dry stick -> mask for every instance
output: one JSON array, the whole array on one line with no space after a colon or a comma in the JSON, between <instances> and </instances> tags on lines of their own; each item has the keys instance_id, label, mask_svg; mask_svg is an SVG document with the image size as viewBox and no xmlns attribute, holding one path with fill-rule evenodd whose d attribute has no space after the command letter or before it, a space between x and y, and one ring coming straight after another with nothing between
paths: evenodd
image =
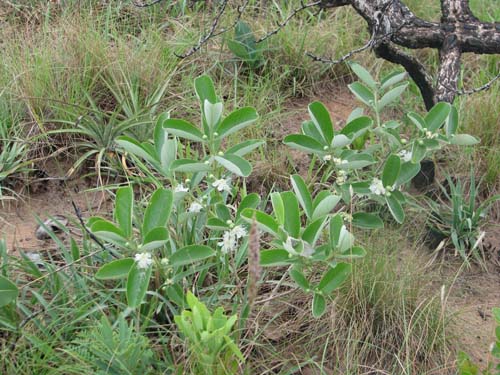
<instances>
[{"instance_id":1,"label":"dry stick","mask_svg":"<svg viewBox=\"0 0 500 375\"><path fill-rule=\"evenodd\" d=\"M408 24L403 23L395 30L393 30L378 37L375 37L379 29L379 23L374 28L372 34L370 38L365 45L359 48L352 50L338 59L334 60L327 58L315 55L309 52L304 53L315 61L330 64L338 64L344 62L355 54L362 52L370 48L374 47L377 43L385 40L399 31Z\"/></svg>"},{"instance_id":2,"label":"dry stick","mask_svg":"<svg viewBox=\"0 0 500 375\"><path fill-rule=\"evenodd\" d=\"M303 1L301 1L301 7L294 9L294 10L284 21L280 23L279 21L277 24L277 28L269 32L264 36L259 39L256 43L260 43L267 39L273 35L277 34L280 30L288 24L292 18L294 18L297 14L306 9L320 5L322 2L322 0L307 4Z\"/></svg>"},{"instance_id":3,"label":"dry stick","mask_svg":"<svg viewBox=\"0 0 500 375\"><path fill-rule=\"evenodd\" d=\"M222 29L220 32L216 33L216 30L220 20L225 10L229 0L224 0L220 6L219 11L214 19L210 31L206 35L202 37L198 44L192 47L189 51L185 53L180 55L176 53L174 53L177 57L183 59L190 56L196 52L210 39L227 31L226 29Z\"/></svg>"},{"instance_id":4,"label":"dry stick","mask_svg":"<svg viewBox=\"0 0 500 375\"><path fill-rule=\"evenodd\" d=\"M351 51L340 58L336 60L334 60L327 58L318 56L308 52L304 53L309 57L312 58L314 62L315 61L330 64L338 64L343 62L351 57L355 54L359 53L366 50L370 48L374 45L375 41L374 42L373 36L365 45L357 49Z\"/></svg>"},{"instance_id":5,"label":"dry stick","mask_svg":"<svg viewBox=\"0 0 500 375\"><path fill-rule=\"evenodd\" d=\"M476 93L490 89L494 82L500 79L500 73L498 73L494 78L485 84L477 88L468 90L460 90L456 91L457 95L468 95Z\"/></svg>"},{"instance_id":6,"label":"dry stick","mask_svg":"<svg viewBox=\"0 0 500 375\"><path fill-rule=\"evenodd\" d=\"M248 289L247 293L248 299L248 303L251 308L256 297L258 293L258 285L261 275L262 269L260 265L260 238L256 220L254 215L251 226L249 235L248 254Z\"/></svg>"},{"instance_id":7,"label":"dry stick","mask_svg":"<svg viewBox=\"0 0 500 375\"><path fill-rule=\"evenodd\" d=\"M177 57L183 59L188 57L192 55L196 52L205 44L211 39L228 31L234 28L241 18L245 10L249 3L249 0L245 0L243 4L236 9L238 14L232 25L228 28L222 29L218 32L215 32L216 29L221 17L225 10L228 1L226 0L221 6L220 10L213 22L211 29L208 34L203 37L198 44L194 46L186 53L181 55L174 53Z\"/></svg>"}]
</instances>

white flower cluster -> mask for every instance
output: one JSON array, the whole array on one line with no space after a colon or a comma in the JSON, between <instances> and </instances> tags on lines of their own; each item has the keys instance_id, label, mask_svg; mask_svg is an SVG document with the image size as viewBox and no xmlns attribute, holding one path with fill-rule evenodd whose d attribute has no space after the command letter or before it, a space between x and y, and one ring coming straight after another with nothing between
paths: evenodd
<instances>
[{"instance_id":1,"label":"white flower cluster","mask_svg":"<svg viewBox=\"0 0 500 375\"><path fill-rule=\"evenodd\" d=\"M412 153L411 151L403 150L399 152L398 155L404 162L409 162L412 158Z\"/></svg>"},{"instance_id":2,"label":"white flower cluster","mask_svg":"<svg viewBox=\"0 0 500 375\"><path fill-rule=\"evenodd\" d=\"M425 132L426 138L431 139L438 137L438 134L436 133L434 133L428 130L425 130Z\"/></svg>"},{"instance_id":3,"label":"white flower cluster","mask_svg":"<svg viewBox=\"0 0 500 375\"><path fill-rule=\"evenodd\" d=\"M381 180L377 178L374 178L369 188L372 193L378 195L384 195L386 192L386 190Z\"/></svg>"},{"instance_id":4,"label":"white flower cluster","mask_svg":"<svg viewBox=\"0 0 500 375\"><path fill-rule=\"evenodd\" d=\"M229 192L231 191L231 188L229 184L228 180L224 179L218 179L213 182L212 185L215 188L220 192L224 191Z\"/></svg>"},{"instance_id":5,"label":"white flower cluster","mask_svg":"<svg viewBox=\"0 0 500 375\"><path fill-rule=\"evenodd\" d=\"M336 183L340 185L341 184L343 184L346 180L347 176L347 172L344 170L338 170L337 172L336 179Z\"/></svg>"},{"instance_id":6,"label":"white flower cluster","mask_svg":"<svg viewBox=\"0 0 500 375\"><path fill-rule=\"evenodd\" d=\"M192 202L188 210L188 212L193 213L198 213L203 209L203 205L195 201L193 202Z\"/></svg>"},{"instance_id":7,"label":"white flower cluster","mask_svg":"<svg viewBox=\"0 0 500 375\"><path fill-rule=\"evenodd\" d=\"M181 183L177 185L174 190L175 193L186 192L188 192L190 188L184 187L185 186Z\"/></svg>"},{"instance_id":8,"label":"white flower cluster","mask_svg":"<svg viewBox=\"0 0 500 375\"><path fill-rule=\"evenodd\" d=\"M149 268L152 264L153 262L152 257L150 253L142 252L144 253L137 253L135 256L135 260L137 263L137 267L140 269L145 269Z\"/></svg>"},{"instance_id":9,"label":"white flower cluster","mask_svg":"<svg viewBox=\"0 0 500 375\"><path fill-rule=\"evenodd\" d=\"M333 161L335 165L345 164L349 162L347 160L343 160L340 158L333 157L332 155L328 154L323 157L323 161Z\"/></svg>"},{"instance_id":10,"label":"white flower cluster","mask_svg":"<svg viewBox=\"0 0 500 375\"><path fill-rule=\"evenodd\" d=\"M224 232L222 240L218 244L221 248L221 252L225 254L233 251L237 249L238 244L238 240L247 235L247 232L245 228L239 225L237 225L230 230Z\"/></svg>"}]
</instances>

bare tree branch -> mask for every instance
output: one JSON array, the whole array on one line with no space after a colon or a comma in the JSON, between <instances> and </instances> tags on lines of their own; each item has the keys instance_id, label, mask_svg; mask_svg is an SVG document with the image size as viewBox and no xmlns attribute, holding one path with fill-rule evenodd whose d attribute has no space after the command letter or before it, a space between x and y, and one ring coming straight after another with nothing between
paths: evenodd
<instances>
[{"instance_id":1,"label":"bare tree branch","mask_svg":"<svg viewBox=\"0 0 500 375\"><path fill-rule=\"evenodd\" d=\"M312 3L307 4L302 0L301 1L301 6L298 8L294 9L292 13L282 22L277 23L277 28L269 32L264 36L259 39L258 39L256 43L260 43L264 41L270 37L276 34L284 27L299 13L309 8L315 7L320 5L322 2L322 0L316 1Z\"/></svg>"},{"instance_id":2,"label":"bare tree branch","mask_svg":"<svg viewBox=\"0 0 500 375\"><path fill-rule=\"evenodd\" d=\"M479 21L473 14L469 6L468 1L464 0L441 0L441 5L442 17L441 22L454 22L458 21L467 22L475 22Z\"/></svg>"},{"instance_id":3,"label":"bare tree branch","mask_svg":"<svg viewBox=\"0 0 500 375\"><path fill-rule=\"evenodd\" d=\"M324 0L320 7L338 7L348 5L352 6L367 22L370 30L375 32L375 39L391 32L390 41L386 40L373 47L377 55L391 62L402 65L419 87L427 109L438 101L452 102L457 94L462 93L457 90L461 57L463 53L500 54L500 24L480 22L473 14L469 6L469 0L441 0L442 17L440 23L426 21L415 16L401 0ZM399 49L396 45L412 49L433 48L438 49L440 56L440 62L435 86L425 68L417 59ZM471 92L481 91L490 87L494 80ZM318 59L318 61L331 62L324 59Z\"/></svg>"},{"instance_id":4,"label":"bare tree branch","mask_svg":"<svg viewBox=\"0 0 500 375\"><path fill-rule=\"evenodd\" d=\"M477 88L472 89L468 90L460 90L456 91L457 96L458 95L469 95L483 91L490 89L491 87L495 82L496 81L500 79L500 73L498 73L495 77L485 84Z\"/></svg>"},{"instance_id":5,"label":"bare tree branch","mask_svg":"<svg viewBox=\"0 0 500 375\"><path fill-rule=\"evenodd\" d=\"M208 33L200 39L199 43L183 54L179 54L175 53L178 58L184 59L192 55L198 51L205 44L210 40L234 28L241 18L247 6L248 6L249 0L245 0L241 6L237 7L237 16L230 27L226 28L216 31L219 24L221 18L225 11L228 4L229 0L223 0L218 12L212 23L212 25Z\"/></svg>"},{"instance_id":6,"label":"bare tree branch","mask_svg":"<svg viewBox=\"0 0 500 375\"><path fill-rule=\"evenodd\" d=\"M208 33L203 36L198 43L185 53L180 55L176 53L174 54L179 58L183 59L192 55L196 52L206 43L212 38L225 32L227 30L223 29L217 33L216 32L217 27L223 14L225 10L229 0L223 0L220 6L217 14L212 23L212 25Z\"/></svg>"},{"instance_id":7,"label":"bare tree branch","mask_svg":"<svg viewBox=\"0 0 500 375\"><path fill-rule=\"evenodd\" d=\"M359 48L352 50L346 54L339 58L335 60L315 55L309 52L306 52L306 55L313 59L315 61L330 64L338 64L343 62L347 60L356 54L366 50L372 47L374 43L373 39L370 39L366 44Z\"/></svg>"},{"instance_id":8,"label":"bare tree branch","mask_svg":"<svg viewBox=\"0 0 500 375\"><path fill-rule=\"evenodd\" d=\"M331 64L338 64L343 62L347 60L351 57L356 54L364 51L370 48L374 47L381 42L386 40L398 30L396 30L391 32L375 38L377 34L379 25L377 24L372 33L371 37L365 45L356 49L352 50L338 59L335 60L322 57L315 55L309 52L306 52L306 55L310 57L315 61ZM401 25L400 29L405 25Z\"/></svg>"}]
</instances>

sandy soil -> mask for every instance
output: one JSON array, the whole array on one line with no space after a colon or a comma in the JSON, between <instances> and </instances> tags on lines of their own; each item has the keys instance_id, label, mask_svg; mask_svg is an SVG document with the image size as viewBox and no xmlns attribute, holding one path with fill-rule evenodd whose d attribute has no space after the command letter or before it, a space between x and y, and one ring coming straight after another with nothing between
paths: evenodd
<instances>
[{"instance_id":1,"label":"sandy soil","mask_svg":"<svg viewBox=\"0 0 500 375\"><path fill-rule=\"evenodd\" d=\"M6 238L8 253L27 252L38 252L47 250L54 247L53 240L39 240L34 236L40 222L56 215L62 215L69 220L69 229L73 228L72 224L78 220L72 205L73 200L85 218L97 213L111 210L111 203L107 194L100 191L86 191L96 185L87 180L78 179L68 180L63 177L65 169L56 161L43 166L45 176L35 183L30 185L28 190L24 189L17 201L6 201L0 208L0 237Z\"/></svg>"}]
</instances>

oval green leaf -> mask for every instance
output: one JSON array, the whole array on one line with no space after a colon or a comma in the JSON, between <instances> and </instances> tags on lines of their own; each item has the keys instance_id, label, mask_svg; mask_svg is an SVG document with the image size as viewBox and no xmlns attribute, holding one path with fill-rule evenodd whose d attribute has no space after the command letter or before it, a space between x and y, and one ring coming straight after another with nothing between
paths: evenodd
<instances>
[{"instance_id":1,"label":"oval green leaf","mask_svg":"<svg viewBox=\"0 0 500 375\"><path fill-rule=\"evenodd\" d=\"M169 233L166 227L156 227L149 231L146 235L144 239L142 244L141 251L147 252L162 246L168 241L169 237Z\"/></svg>"},{"instance_id":2,"label":"oval green leaf","mask_svg":"<svg viewBox=\"0 0 500 375\"><path fill-rule=\"evenodd\" d=\"M210 165L195 160L189 159L177 159L171 163L171 167L172 171L181 172L191 173L206 172L211 170Z\"/></svg>"},{"instance_id":3,"label":"oval green leaf","mask_svg":"<svg viewBox=\"0 0 500 375\"><path fill-rule=\"evenodd\" d=\"M312 305L312 313L314 318L318 318L322 316L324 313L326 309L326 301L322 294L316 293L315 293L313 298Z\"/></svg>"},{"instance_id":4,"label":"oval green leaf","mask_svg":"<svg viewBox=\"0 0 500 375\"><path fill-rule=\"evenodd\" d=\"M308 218L312 218L313 213L313 209L312 198L307 186L301 176L297 174L291 176L291 181L293 189L300 204L304 210Z\"/></svg>"},{"instance_id":5,"label":"oval green leaf","mask_svg":"<svg viewBox=\"0 0 500 375\"><path fill-rule=\"evenodd\" d=\"M393 186L396 182L399 175L401 166L400 159L398 156L393 154L389 156L389 157L385 164L382 176L382 180L384 187Z\"/></svg>"},{"instance_id":6,"label":"oval green leaf","mask_svg":"<svg viewBox=\"0 0 500 375\"><path fill-rule=\"evenodd\" d=\"M319 283L318 288L325 294L329 294L339 287L347 278L350 275L352 267L350 263L338 263L335 267L331 267L324 275Z\"/></svg>"},{"instance_id":7,"label":"oval green leaf","mask_svg":"<svg viewBox=\"0 0 500 375\"><path fill-rule=\"evenodd\" d=\"M444 102L440 102L435 105L428 113L425 118L426 123L428 131L435 132L445 122L450 112L451 106L449 103Z\"/></svg>"},{"instance_id":8,"label":"oval green leaf","mask_svg":"<svg viewBox=\"0 0 500 375\"><path fill-rule=\"evenodd\" d=\"M400 224L402 224L404 220L405 216L403 209L398 199L393 194L389 196L386 195L385 198L387 204L392 215L396 221Z\"/></svg>"},{"instance_id":9,"label":"oval green leaf","mask_svg":"<svg viewBox=\"0 0 500 375\"><path fill-rule=\"evenodd\" d=\"M151 266L146 269L140 269L135 261L129 272L127 282L126 294L128 306L132 308L136 308L142 303L147 292L152 272L152 268Z\"/></svg>"},{"instance_id":10,"label":"oval green leaf","mask_svg":"<svg viewBox=\"0 0 500 375\"><path fill-rule=\"evenodd\" d=\"M293 134L285 137L283 142L288 146L309 153L316 153L323 154L324 152L323 145L313 138L306 135L297 134Z\"/></svg>"},{"instance_id":11,"label":"oval green leaf","mask_svg":"<svg viewBox=\"0 0 500 375\"><path fill-rule=\"evenodd\" d=\"M130 238L132 231L133 200L133 190L131 186L127 186L118 189L116 193L115 206L114 216L120 228L123 232L127 238Z\"/></svg>"},{"instance_id":12,"label":"oval green leaf","mask_svg":"<svg viewBox=\"0 0 500 375\"><path fill-rule=\"evenodd\" d=\"M250 163L244 159L239 156L232 154L226 154L223 156L215 156L215 160L224 167L231 172L239 176L244 177L248 177L252 171L252 167Z\"/></svg>"},{"instance_id":13,"label":"oval green leaf","mask_svg":"<svg viewBox=\"0 0 500 375\"><path fill-rule=\"evenodd\" d=\"M359 64L352 61L349 65L352 70L356 75L359 79L360 79L374 91L377 87L377 83L370 73L363 67Z\"/></svg>"},{"instance_id":14,"label":"oval green leaf","mask_svg":"<svg viewBox=\"0 0 500 375\"><path fill-rule=\"evenodd\" d=\"M129 274L130 270L134 264L134 259L130 258L125 258L121 259L115 260L104 265L97 271L95 275L96 279L103 280L108 280L124 278Z\"/></svg>"},{"instance_id":15,"label":"oval green leaf","mask_svg":"<svg viewBox=\"0 0 500 375\"><path fill-rule=\"evenodd\" d=\"M205 142L202 132L192 124L187 121L179 119L168 119L164 121L163 126L168 132L176 136L190 140L200 142Z\"/></svg>"},{"instance_id":16,"label":"oval green leaf","mask_svg":"<svg viewBox=\"0 0 500 375\"><path fill-rule=\"evenodd\" d=\"M170 256L169 260L174 267L177 267L189 264L212 257L216 252L209 247L202 245L190 245L180 249Z\"/></svg>"},{"instance_id":17,"label":"oval green leaf","mask_svg":"<svg viewBox=\"0 0 500 375\"><path fill-rule=\"evenodd\" d=\"M367 213L361 212L357 212L352 215L353 221L352 219L352 224L357 227L365 229L376 229L383 228L384 224L381 218L374 214Z\"/></svg>"},{"instance_id":18,"label":"oval green leaf","mask_svg":"<svg viewBox=\"0 0 500 375\"><path fill-rule=\"evenodd\" d=\"M290 259L288 251L281 249L274 249L270 250L264 250L260 252L260 265L265 267L268 266L275 266L286 265L290 263Z\"/></svg>"},{"instance_id":19,"label":"oval green leaf","mask_svg":"<svg viewBox=\"0 0 500 375\"><path fill-rule=\"evenodd\" d=\"M173 201L173 194L171 190L167 189L161 188L156 190L153 194L151 198L148 206L145 212L143 222L143 234L147 234L153 229L157 227L164 227L169 219L172 207Z\"/></svg>"},{"instance_id":20,"label":"oval green leaf","mask_svg":"<svg viewBox=\"0 0 500 375\"><path fill-rule=\"evenodd\" d=\"M329 113L323 103L317 101L309 104L308 108L309 114L317 130L321 135L323 139L326 144L330 144L332 141L334 135L333 124Z\"/></svg>"},{"instance_id":21,"label":"oval green leaf","mask_svg":"<svg viewBox=\"0 0 500 375\"><path fill-rule=\"evenodd\" d=\"M229 135L242 129L256 121L258 119L258 115L254 107L244 107L230 113L220 124L216 129L216 133L217 132L221 138Z\"/></svg>"}]
</instances>

